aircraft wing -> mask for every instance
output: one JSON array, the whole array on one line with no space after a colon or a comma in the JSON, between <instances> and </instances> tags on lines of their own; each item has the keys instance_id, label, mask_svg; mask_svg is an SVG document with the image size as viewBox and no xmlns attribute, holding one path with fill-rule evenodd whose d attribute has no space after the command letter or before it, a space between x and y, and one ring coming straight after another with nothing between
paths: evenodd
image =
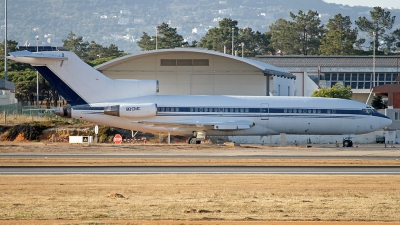
<instances>
[{"instance_id":1,"label":"aircraft wing","mask_svg":"<svg viewBox=\"0 0 400 225\"><path fill-rule=\"evenodd\" d=\"M256 125L251 121L242 120L238 121L224 121L226 122L216 121L215 122L209 121L205 122L199 121L186 120L164 121L151 120L148 120L144 121L135 121L139 123L151 125L155 127L159 127L190 128L206 130L236 130L249 129L253 126Z\"/></svg>"}]
</instances>

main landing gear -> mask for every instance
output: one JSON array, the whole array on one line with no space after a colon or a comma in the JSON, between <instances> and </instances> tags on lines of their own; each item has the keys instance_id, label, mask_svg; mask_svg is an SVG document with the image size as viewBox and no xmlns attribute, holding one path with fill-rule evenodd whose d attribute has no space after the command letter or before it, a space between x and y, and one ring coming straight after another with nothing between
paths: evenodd
<instances>
[{"instance_id":1,"label":"main landing gear","mask_svg":"<svg viewBox=\"0 0 400 225\"><path fill-rule=\"evenodd\" d=\"M343 147L353 147L353 143L351 139L344 139L343 142Z\"/></svg>"},{"instance_id":2,"label":"main landing gear","mask_svg":"<svg viewBox=\"0 0 400 225\"><path fill-rule=\"evenodd\" d=\"M205 140L206 132L202 131L198 131L196 132L197 131L193 132L193 136L188 140L188 144L201 144L201 141Z\"/></svg>"},{"instance_id":3,"label":"main landing gear","mask_svg":"<svg viewBox=\"0 0 400 225\"><path fill-rule=\"evenodd\" d=\"M201 140L199 140L195 137L191 137L190 139L189 137L188 144L201 144Z\"/></svg>"}]
</instances>

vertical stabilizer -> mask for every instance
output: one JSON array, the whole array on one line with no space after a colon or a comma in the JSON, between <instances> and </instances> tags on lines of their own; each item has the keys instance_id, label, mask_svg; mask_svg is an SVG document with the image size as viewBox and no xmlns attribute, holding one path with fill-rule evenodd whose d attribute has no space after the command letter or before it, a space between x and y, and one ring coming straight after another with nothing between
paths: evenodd
<instances>
[{"instance_id":1,"label":"vertical stabilizer","mask_svg":"<svg viewBox=\"0 0 400 225\"><path fill-rule=\"evenodd\" d=\"M72 52L66 51L53 51L32 53L28 51L21 51L19 52L12 52L7 58L20 62L28 63L35 67L46 80L66 99L69 104L74 105L87 104L111 101L113 100L131 97L136 97L146 95L152 95L157 93L157 81L151 80L117 80L109 78L84 62L76 55Z\"/></svg>"}]
</instances>

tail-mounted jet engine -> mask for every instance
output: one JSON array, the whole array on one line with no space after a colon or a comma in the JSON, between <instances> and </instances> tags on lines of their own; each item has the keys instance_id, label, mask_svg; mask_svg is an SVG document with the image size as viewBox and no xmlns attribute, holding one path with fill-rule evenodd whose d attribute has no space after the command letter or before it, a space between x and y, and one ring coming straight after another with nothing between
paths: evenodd
<instances>
[{"instance_id":1,"label":"tail-mounted jet engine","mask_svg":"<svg viewBox=\"0 0 400 225\"><path fill-rule=\"evenodd\" d=\"M56 110L56 115L64 118L71 118L71 106L69 105L65 105L61 107L58 107Z\"/></svg>"},{"instance_id":2,"label":"tail-mounted jet engine","mask_svg":"<svg viewBox=\"0 0 400 225\"><path fill-rule=\"evenodd\" d=\"M154 103L146 103L142 104L125 104L110 106L104 108L104 114L113 116L124 117L146 117L155 116L157 113L157 105Z\"/></svg>"}]
</instances>

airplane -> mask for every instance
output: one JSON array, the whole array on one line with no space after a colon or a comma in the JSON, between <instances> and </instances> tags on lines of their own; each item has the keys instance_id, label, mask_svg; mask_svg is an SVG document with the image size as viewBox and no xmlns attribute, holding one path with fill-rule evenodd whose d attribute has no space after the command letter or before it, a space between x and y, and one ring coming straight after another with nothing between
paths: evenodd
<instances>
[{"instance_id":1,"label":"airplane","mask_svg":"<svg viewBox=\"0 0 400 225\"><path fill-rule=\"evenodd\" d=\"M40 73L60 94L68 104L56 110L56 115L67 118L74 118L110 126L131 130L154 133L169 133L173 135L191 135L188 144L199 144L209 136L260 136L277 135L282 133L304 135L343 135L343 147L349 147L353 145L351 138L358 134L369 133L388 126L392 123L391 119L380 113L370 106L363 103L350 100L331 98L280 96L231 96L185 95L158 95L158 80L134 80L112 79L106 76L84 62L72 52L66 51L33 52L25 51L9 52L8 59L30 64L37 69Z\"/></svg>"}]
</instances>

